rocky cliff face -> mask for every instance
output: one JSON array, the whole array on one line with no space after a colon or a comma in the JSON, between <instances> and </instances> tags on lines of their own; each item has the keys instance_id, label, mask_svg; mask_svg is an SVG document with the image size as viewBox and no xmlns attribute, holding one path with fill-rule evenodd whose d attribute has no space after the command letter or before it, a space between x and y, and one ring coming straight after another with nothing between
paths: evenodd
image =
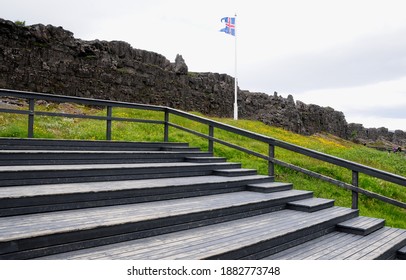
<instances>
[{"instance_id":1,"label":"rocky cliff face","mask_svg":"<svg viewBox=\"0 0 406 280\"><path fill-rule=\"evenodd\" d=\"M168 106L184 110L201 112L208 115L226 117L231 117L233 113L233 78L225 74L209 73L188 73L188 68L182 56L178 55L173 64L162 55L152 52L133 48L127 43L119 41L86 41L74 38L73 33L65 30L61 27L45 26L40 24L25 27L19 26L10 21L0 19L0 88L5 88L58 94L133 102ZM325 108L315 105L307 105L299 101L295 102L292 96L284 98L276 94L272 95L238 90L239 114L241 118L259 120L267 124L282 127L292 131L304 134L311 134L319 132L327 132L345 138L355 134L370 137L372 132L367 133L356 125L348 125L343 114L331 108ZM405 135L399 132L392 139L406 139Z\"/></svg>"},{"instance_id":2,"label":"rocky cliff face","mask_svg":"<svg viewBox=\"0 0 406 280\"><path fill-rule=\"evenodd\" d=\"M86 97L171 106L179 109L200 111L206 114L222 116L231 116L227 108L232 108L232 78L226 75L207 73L188 74L188 68L181 55L177 56L175 63L172 63L163 56L153 52L132 48L128 43L117 41L109 42L96 40L92 41L85 41L74 38L72 33L59 27L39 25L20 27L9 21L0 20L0 87L49 93Z\"/></svg>"},{"instance_id":3,"label":"rocky cliff face","mask_svg":"<svg viewBox=\"0 0 406 280\"><path fill-rule=\"evenodd\" d=\"M406 147L406 132L401 130L397 130L393 132L389 131L386 127L376 128L365 128L362 124L358 124L350 123L347 130L351 133L348 136L349 139L354 139L360 142L366 143L377 142L382 142L382 146L386 146L388 148L395 145Z\"/></svg>"},{"instance_id":4,"label":"rocky cliff face","mask_svg":"<svg viewBox=\"0 0 406 280\"><path fill-rule=\"evenodd\" d=\"M281 97L275 92L272 96L262 93L254 93L246 91L241 91L239 95L240 97L240 110L243 117L250 119L259 120L267 124L274 126L282 127L301 134L309 135L320 132L328 132L343 138L347 138L348 133L347 128L347 123L344 114L328 107L321 107L313 104L308 105L300 101L295 102L292 94L285 98Z\"/></svg>"}]
</instances>

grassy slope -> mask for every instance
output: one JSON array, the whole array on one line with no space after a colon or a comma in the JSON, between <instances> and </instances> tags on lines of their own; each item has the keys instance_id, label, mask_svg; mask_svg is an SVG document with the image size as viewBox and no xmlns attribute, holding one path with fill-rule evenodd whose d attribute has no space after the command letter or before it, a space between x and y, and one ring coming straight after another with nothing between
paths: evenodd
<instances>
[{"instance_id":1,"label":"grassy slope","mask_svg":"<svg viewBox=\"0 0 406 280\"><path fill-rule=\"evenodd\" d=\"M229 119L222 119L212 118L216 120L298 145L401 175L406 177L406 158L400 155L377 151L330 135L314 135L309 137L300 135L278 128L267 126L260 122L243 120L236 121ZM35 117L35 138L93 139L104 140L105 122L101 121L76 119L41 117ZM304 189L314 191L315 196L335 199L336 205L350 207L351 203L351 193L338 187L280 167L276 167L276 177L277 181L293 182L296 189ZM332 177L350 183L351 179L351 171L328 164L281 149L276 148L276 158ZM402 209L360 195L360 215L385 218L387 225L406 229L406 211ZM113 122L113 140L150 141L163 141L163 129L161 125L156 125ZM262 174L267 174L267 162L215 143L215 155L227 157L229 161L240 162L247 168L255 168ZM404 187L386 183L371 177L360 175L360 187L406 202L406 193ZM27 137L27 119L24 115L18 117L0 113L0 137ZM215 129L215 137L228 140L234 143L267 155L267 145ZM48 104L37 106L40 110L51 111L63 111L67 113L79 113L105 115L105 111L78 106ZM170 141L185 142L203 149L207 149L207 140L170 128ZM163 113L122 109L118 110L114 109L113 116L151 119L163 119ZM193 129L207 134L208 127L172 115L170 121Z\"/></svg>"}]
</instances>

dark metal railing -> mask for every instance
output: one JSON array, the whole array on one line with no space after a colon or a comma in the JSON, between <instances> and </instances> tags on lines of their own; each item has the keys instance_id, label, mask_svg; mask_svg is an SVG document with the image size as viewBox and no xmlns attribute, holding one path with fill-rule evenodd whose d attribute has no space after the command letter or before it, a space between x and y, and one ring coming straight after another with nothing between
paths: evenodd
<instances>
[{"instance_id":1,"label":"dark metal railing","mask_svg":"<svg viewBox=\"0 0 406 280\"><path fill-rule=\"evenodd\" d=\"M28 99L28 110L20 110L0 108L0 112L28 115L28 138L34 138L34 126L35 116L49 116L92 119L102 120L106 120L106 140L111 140L112 130L112 121L117 121L147 123L163 125L164 142L169 142L169 126L209 140L208 141L208 150L213 153L214 147L214 143L218 143L268 161L268 176L274 176L275 168L275 164L313 177L333 184L352 191L352 208L358 209L358 194L360 193L365 195L402 208L406 209L406 203L364 189L359 186L359 174L365 174L389 182L406 187L406 178L401 176L329 155L282 141L276 139L205 118L168 107L137 104L133 103L74 97L0 89L0 96ZM332 178L298 166L279 160L275 158L275 147L277 147L344 168L352 172L352 180L351 184ZM57 102L66 102L103 107L107 109L107 116L96 116L39 111L35 110L35 100L43 100ZM214 128L259 141L268 145L268 153L265 155L218 138L214 136ZM163 112L164 120L151 120L128 118L112 117L112 109L116 107L158 111ZM180 125L170 122L170 115L182 117L208 126L208 134L202 133Z\"/></svg>"}]
</instances>

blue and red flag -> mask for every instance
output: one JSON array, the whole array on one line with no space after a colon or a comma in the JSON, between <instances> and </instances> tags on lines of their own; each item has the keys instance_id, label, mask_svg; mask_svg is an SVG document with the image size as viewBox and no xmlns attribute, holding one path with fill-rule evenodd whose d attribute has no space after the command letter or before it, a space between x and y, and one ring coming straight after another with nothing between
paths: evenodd
<instances>
[{"instance_id":1,"label":"blue and red flag","mask_svg":"<svg viewBox=\"0 0 406 280\"><path fill-rule=\"evenodd\" d=\"M229 35L235 36L235 17L225 17L221 19L222 20L220 21L225 23L225 28L221 29L220 32L225 32L227 34L231 34Z\"/></svg>"}]
</instances>

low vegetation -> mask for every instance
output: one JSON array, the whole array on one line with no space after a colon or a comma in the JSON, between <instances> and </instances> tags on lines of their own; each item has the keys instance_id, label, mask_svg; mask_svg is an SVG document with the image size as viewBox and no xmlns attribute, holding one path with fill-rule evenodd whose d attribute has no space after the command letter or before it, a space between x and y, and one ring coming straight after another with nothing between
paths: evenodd
<instances>
[{"instance_id":1,"label":"low vegetation","mask_svg":"<svg viewBox=\"0 0 406 280\"><path fill-rule=\"evenodd\" d=\"M294 144L400 175L406 177L406 157L402 154L390 154L350 142L331 135L319 134L311 136L298 135L280 128L271 127L256 121L213 118L215 120ZM105 121L54 117L44 117L36 116L34 131L36 138L52 138L75 139L105 140ZM315 196L334 199L337 206L351 207L351 192L291 170L277 166L275 170L276 180L293 183L295 188L314 191ZM163 125L122 122L113 122L112 134L113 140L146 141L163 141ZM275 149L276 158L343 181L351 183L351 171L278 148ZM388 226L406 228L406 210L360 195L360 215L384 218ZM229 161L241 162L244 168L256 168L260 174L267 174L267 162L257 158L216 143L214 147L215 155L227 157ZM360 175L360 187L401 201L406 202L406 193L404 187L384 182L376 178ZM27 117L23 115L15 115L0 113L0 137L27 137ZM41 103L36 105L37 110L92 115L106 115L106 110L77 105ZM265 144L215 129L215 137L223 139L266 155L269 149ZM198 137L174 128L170 128L170 141L187 142L204 150L208 148L208 141ZM113 116L128 118L163 120L163 112L153 112L140 110L114 109ZM203 133L207 133L208 127L189 120L171 115L170 121Z\"/></svg>"}]
</instances>

